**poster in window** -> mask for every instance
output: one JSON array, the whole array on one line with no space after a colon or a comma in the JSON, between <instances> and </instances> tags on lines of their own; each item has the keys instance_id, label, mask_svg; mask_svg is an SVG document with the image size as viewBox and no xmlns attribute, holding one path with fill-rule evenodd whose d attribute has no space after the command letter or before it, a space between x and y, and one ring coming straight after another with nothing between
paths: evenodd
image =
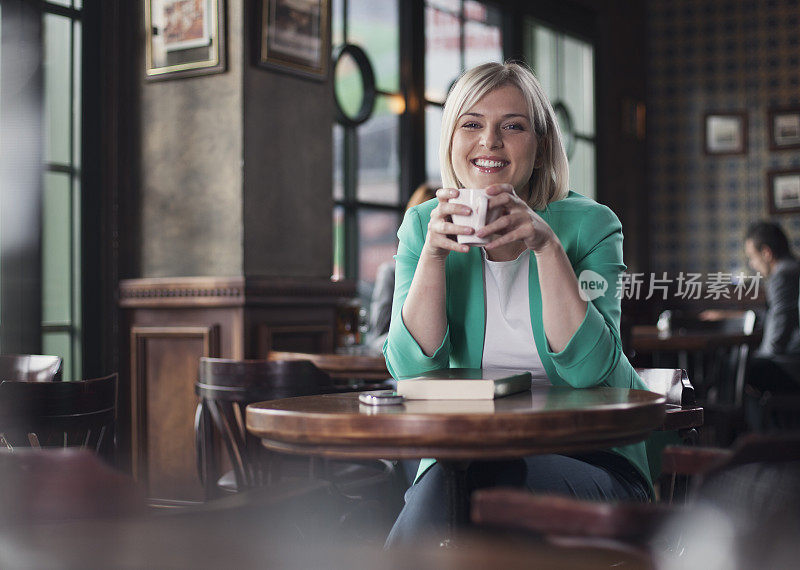
<instances>
[{"instance_id":1,"label":"poster in window","mask_svg":"<svg viewBox=\"0 0 800 570\"><path fill-rule=\"evenodd\" d=\"M261 41L259 63L268 68L289 72L313 79L323 80L327 76L330 53L330 43L329 26L330 16L328 0L262 0L262 22L260 40Z\"/></svg>"}]
</instances>

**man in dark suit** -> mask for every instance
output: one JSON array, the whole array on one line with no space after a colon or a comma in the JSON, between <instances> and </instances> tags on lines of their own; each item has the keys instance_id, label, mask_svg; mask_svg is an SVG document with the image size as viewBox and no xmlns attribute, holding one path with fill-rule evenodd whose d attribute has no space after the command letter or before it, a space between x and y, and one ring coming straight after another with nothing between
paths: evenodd
<instances>
[{"instance_id":1,"label":"man in dark suit","mask_svg":"<svg viewBox=\"0 0 800 570\"><path fill-rule=\"evenodd\" d=\"M751 268L766 277L766 296L767 308L763 324L763 339L750 364L747 380L747 395L750 400L750 424L757 429L763 421L753 404L767 397L783 394L800 394L800 331L798 299L800 295L800 262L792 255L786 235L777 224L761 221L753 224L746 230L745 251Z\"/></svg>"}]
</instances>

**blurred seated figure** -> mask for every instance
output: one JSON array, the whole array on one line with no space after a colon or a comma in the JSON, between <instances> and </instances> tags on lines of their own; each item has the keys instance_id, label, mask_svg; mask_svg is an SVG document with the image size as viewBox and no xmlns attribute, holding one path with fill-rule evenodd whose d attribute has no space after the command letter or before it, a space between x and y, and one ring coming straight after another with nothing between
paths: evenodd
<instances>
[{"instance_id":1,"label":"blurred seated figure","mask_svg":"<svg viewBox=\"0 0 800 570\"><path fill-rule=\"evenodd\" d=\"M800 393L800 329L798 303L800 291L800 262L792 255L786 235L778 225L770 222L763 221L752 224L747 231L745 241L745 251L751 268L766 277L766 298L767 306L763 326L763 339L750 364L747 375L746 399L745 403L748 422L752 429L771 428L764 424L759 404L763 398L783 394L790 395Z\"/></svg>"},{"instance_id":2,"label":"blurred seated figure","mask_svg":"<svg viewBox=\"0 0 800 570\"><path fill-rule=\"evenodd\" d=\"M370 305L369 322L369 336L368 345L380 353L389 329L395 281L395 263L393 259L381 264L378 268ZM424 182L414 191L407 204L406 210L434 198L436 190L441 184L434 182Z\"/></svg>"}]
</instances>

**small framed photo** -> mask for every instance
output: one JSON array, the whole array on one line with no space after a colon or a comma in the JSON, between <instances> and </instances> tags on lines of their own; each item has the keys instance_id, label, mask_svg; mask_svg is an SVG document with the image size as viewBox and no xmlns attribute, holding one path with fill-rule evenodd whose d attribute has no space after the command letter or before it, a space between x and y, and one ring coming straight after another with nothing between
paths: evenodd
<instances>
[{"instance_id":1,"label":"small framed photo","mask_svg":"<svg viewBox=\"0 0 800 570\"><path fill-rule=\"evenodd\" d=\"M769 137L771 150L778 150L796 148L800 148L800 108L794 108L792 109L770 109L768 113Z\"/></svg>"},{"instance_id":2,"label":"small framed photo","mask_svg":"<svg viewBox=\"0 0 800 570\"><path fill-rule=\"evenodd\" d=\"M304 77L322 81L327 77L330 57L330 15L329 0L261 0L262 13L258 64L264 67L291 73Z\"/></svg>"},{"instance_id":3,"label":"small framed photo","mask_svg":"<svg viewBox=\"0 0 800 570\"><path fill-rule=\"evenodd\" d=\"M704 114L704 152L708 155L728 155L745 154L747 150L748 120L746 111L724 112L724 113L711 112Z\"/></svg>"},{"instance_id":4,"label":"small framed photo","mask_svg":"<svg viewBox=\"0 0 800 570\"><path fill-rule=\"evenodd\" d=\"M224 10L225 0L145 0L146 58L146 77L151 80L193 76L225 71Z\"/></svg>"},{"instance_id":5,"label":"small framed photo","mask_svg":"<svg viewBox=\"0 0 800 570\"><path fill-rule=\"evenodd\" d=\"M768 171L767 176L768 203L770 214L795 213L800 211L800 170L796 169L794 170L778 170Z\"/></svg>"}]
</instances>

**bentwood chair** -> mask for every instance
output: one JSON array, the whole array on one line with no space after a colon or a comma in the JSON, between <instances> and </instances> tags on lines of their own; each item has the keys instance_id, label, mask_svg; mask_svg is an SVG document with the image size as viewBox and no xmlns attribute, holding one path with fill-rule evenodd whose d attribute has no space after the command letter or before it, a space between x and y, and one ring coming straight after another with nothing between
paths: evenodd
<instances>
[{"instance_id":1,"label":"bentwood chair","mask_svg":"<svg viewBox=\"0 0 800 570\"><path fill-rule=\"evenodd\" d=\"M60 382L62 378L62 360L59 356L47 355L8 354L0 356L0 381L29 382Z\"/></svg>"},{"instance_id":2,"label":"bentwood chair","mask_svg":"<svg viewBox=\"0 0 800 570\"><path fill-rule=\"evenodd\" d=\"M13 449L17 447L78 447L90 450L102 457L112 461L115 449L115 438L118 377L116 373L105 377L74 382L1 382L0 388L0 447Z\"/></svg>"},{"instance_id":3,"label":"bentwood chair","mask_svg":"<svg viewBox=\"0 0 800 570\"><path fill-rule=\"evenodd\" d=\"M286 477L303 478L319 478L330 480L343 494L355 496L369 495L368 488L395 484L394 466L386 461L351 462L331 461L299 457L267 451L261 444L260 440L247 432L245 425L245 409L248 404L268 400L308 395L341 392L330 377L310 362L297 360L280 361L248 360L243 361L204 357L200 359L197 393L200 398L195 422L199 473L209 499L219 496L223 491L236 492L273 484ZM222 443L228 461L232 467L232 476L221 474L221 462L215 443L215 435Z\"/></svg>"}]
</instances>

